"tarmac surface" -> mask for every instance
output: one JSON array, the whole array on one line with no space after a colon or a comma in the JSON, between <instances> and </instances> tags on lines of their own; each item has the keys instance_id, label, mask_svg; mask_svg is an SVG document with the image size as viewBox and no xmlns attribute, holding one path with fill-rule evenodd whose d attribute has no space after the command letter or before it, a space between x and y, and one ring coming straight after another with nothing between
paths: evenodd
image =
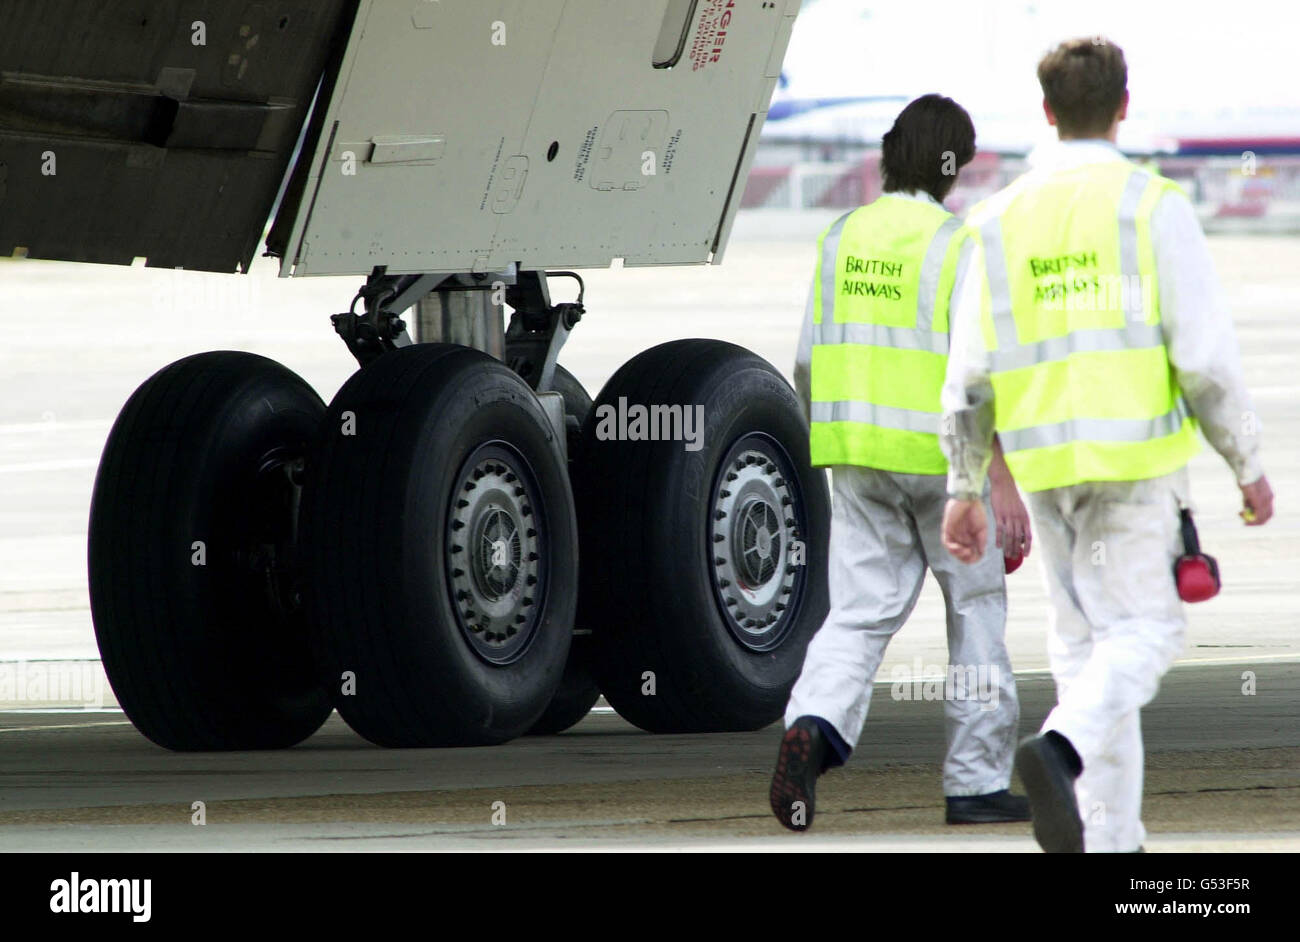
<instances>
[{"instance_id":1,"label":"tarmac surface","mask_svg":"<svg viewBox=\"0 0 1300 942\"><path fill-rule=\"evenodd\" d=\"M848 767L822 780L815 831L807 835L782 834L766 809L766 787L778 731L695 737L651 736L598 711L569 733L489 749L392 751L368 746L336 717L304 745L281 753L170 754L145 741L117 711L98 665L85 585L85 528L94 470L113 419L132 389L167 362L204 349L247 349L278 359L305 376L327 400L355 368L327 317L346 308L358 283L352 279L279 280L264 262L246 278L0 259L5 339L0 359L0 849L370 850L511 848L1033 850L1027 825L944 827L939 777L942 743L941 704L891 699L888 680L897 666L930 675L945 663L942 604L933 583L885 658L863 745ZM1300 482L1300 376L1294 301L1300 293L1300 237L1214 236L1210 240L1263 426L1265 465L1278 497L1278 516L1264 529L1246 529L1235 516L1240 500L1228 470L1208 447L1193 461L1193 493L1203 545L1220 560L1226 589L1213 601L1189 607L1188 649L1143 717L1149 757L1145 816L1149 850L1300 850L1300 659L1295 600L1300 593L1294 495ZM707 335L742 343L789 372L818 232L830 214L743 214L723 266L586 272L588 312L560 358L594 394L624 360L657 342ZM1009 578L1008 643L1022 691L1022 733L1031 730L1052 706L1044 642L1047 608L1035 562ZM194 801L206 802L207 825L191 825ZM497 801L504 802L505 825L491 821Z\"/></svg>"},{"instance_id":2,"label":"tarmac surface","mask_svg":"<svg viewBox=\"0 0 1300 942\"><path fill-rule=\"evenodd\" d=\"M0 717L4 788L0 793L0 850L381 850L522 849L780 850L1035 851L1028 824L945 826L939 766L944 749L941 701L896 699L890 685L878 686L863 742L848 766L821 779L814 828L806 835L785 834L767 810L766 790L781 727L741 734L654 737L607 713L595 713L561 736L523 738L492 749L386 750L366 744L334 716L321 732L297 748L269 753L175 754L147 743L121 716L13 713ZM1300 714L1300 664L1288 661L1256 664L1255 694L1244 696L1241 665L1187 665L1172 670L1157 701L1143 713L1148 759L1145 811L1148 850L1300 850L1300 747L1296 744L1295 717ZM1018 676L1024 728L1036 727L1053 704L1052 681L1040 672ZM202 802L204 824L195 824L196 802Z\"/></svg>"}]
</instances>

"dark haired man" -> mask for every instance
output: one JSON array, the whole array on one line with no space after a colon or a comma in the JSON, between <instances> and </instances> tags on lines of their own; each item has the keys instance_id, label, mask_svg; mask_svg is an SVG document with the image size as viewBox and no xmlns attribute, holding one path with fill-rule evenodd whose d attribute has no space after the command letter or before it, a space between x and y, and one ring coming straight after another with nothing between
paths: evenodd
<instances>
[{"instance_id":1,"label":"dark haired man","mask_svg":"<svg viewBox=\"0 0 1300 942\"><path fill-rule=\"evenodd\" d=\"M875 676L889 640L910 616L929 568L945 596L950 663L944 685L947 744L943 779L949 824L1029 820L1027 801L1008 792L1019 707L1004 640L1006 608L1002 555L972 569L959 564L938 542L947 464L938 444L940 394L948 347L948 302L955 275L970 255L960 224L941 204L975 149L975 132L967 112L949 98L929 94L908 104L882 141L883 196L837 220L823 235L795 370L796 386L810 412L812 463L833 468L834 497L829 569L831 612L811 643L790 700L769 800L776 816L788 829L803 830L813 823L815 778L826 768L845 762L864 725ZM991 495L999 545L1010 558L1029 552L1028 516L1009 474L996 460Z\"/></svg>"},{"instance_id":2,"label":"dark haired man","mask_svg":"<svg viewBox=\"0 0 1300 942\"><path fill-rule=\"evenodd\" d=\"M1100 38L1071 40L1050 51L1037 67L1048 122L1057 127L1060 143L1035 153L1031 171L971 211L968 221L976 251L953 293L953 344L944 392L944 450L952 462L942 540L956 556L982 566L985 523L980 494L995 432L1017 479L1030 494L1053 614L1048 648L1059 700L1039 734L1024 741L1015 760L1033 808L1035 837L1048 852L1137 851L1145 834L1140 818L1143 759L1139 714L1183 645L1185 622L1172 571L1182 547L1179 508L1187 503L1187 461L1199 449L1196 420L1237 476L1248 524L1261 525L1271 516L1273 496L1258 460L1257 419L1243 384L1232 323L1218 304L1210 254L1191 205L1175 184L1126 160L1115 147L1118 125L1127 112L1126 63L1118 46Z\"/></svg>"}]
</instances>

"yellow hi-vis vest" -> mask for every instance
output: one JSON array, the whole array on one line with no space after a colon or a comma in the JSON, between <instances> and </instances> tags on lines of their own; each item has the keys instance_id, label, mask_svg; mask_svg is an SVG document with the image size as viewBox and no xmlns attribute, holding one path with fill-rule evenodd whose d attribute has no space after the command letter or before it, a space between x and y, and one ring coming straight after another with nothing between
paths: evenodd
<instances>
[{"instance_id":1,"label":"yellow hi-vis vest","mask_svg":"<svg viewBox=\"0 0 1300 942\"><path fill-rule=\"evenodd\" d=\"M813 466L856 465L903 473L944 474L948 466L938 442L940 399L948 358L948 310L963 233L959 220L936 204L887 194L837 220L821 237L813 293L813 339L810 370L811 404L811 459Z\"/></svg>"},{"instance_id":2,"label":"yellow hi-vis vest","mask_svg":"<svg viewBox=\"0 0 1300 942\"><path fill-rule=\"evenodd\" d=\"M1023 490L1034 491L1092 481L1120 481L1150 478L1178 470L1200 449L1195 422L1182 399L1163 339L1150 219L1158 198L1177 184L1123 161L1092 163L1040 176L1029 174L972 210L966 222L978 245L974 262L983 267L982 332L990 360L997 432L1011 472Z\"/></svg>"}]
</instances>

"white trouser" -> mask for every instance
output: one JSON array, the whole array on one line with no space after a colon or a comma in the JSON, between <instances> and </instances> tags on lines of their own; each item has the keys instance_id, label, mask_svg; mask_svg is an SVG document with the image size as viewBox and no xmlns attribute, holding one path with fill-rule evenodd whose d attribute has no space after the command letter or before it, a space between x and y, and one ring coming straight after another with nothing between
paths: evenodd
<instances>
[{"instance_id":1,"label":"white trouser","mask_svg":"<svg viewBox=\"0 0 1300 942\"><path fill-rule=\"evenodd\" d=\"M987 552L979 563L969 566L955 559L941 546L941 518L946 499L946 476L901 474L860 467L833 468L833 507L829 565L830 612L809 647L785 714L786 725L807 714L829 721L849 746L856 745L866 718L874 680L889 640L908 618L921 591L927 567L934 573L946 600L950 680L959 676L961 681L944 685L947 748L944 765L944 791L947 796L982 795L1009 787L1019 712L1014 678L1005 645L1006 594L1002 554L995 546L992 525Z\"/></svg>"},{"instance_id":2,"label":"white trouser","mask_svg":"<svg viewBox=\"0 0 1300 942\"><path fill-rule=\"evenodd\" d=\"M1071 742L1085 766L1075 788L1085 828L1085 849L1090 852L1127 852L1137 850L1146 835L1140 819L1143 779L1143 747L1138 710L1154 698L1160 680L1184 645L1185 619L1172 574L1174 559L1182 552L1177 502L1188 493L1186 468L1172 474L1142 481L1094 483L1037 492L1030 499L1047 589L1053 608L1048 650L1059 702L1044 722L1043 730L1056 730Z\"/></svg>"}]
</instances>

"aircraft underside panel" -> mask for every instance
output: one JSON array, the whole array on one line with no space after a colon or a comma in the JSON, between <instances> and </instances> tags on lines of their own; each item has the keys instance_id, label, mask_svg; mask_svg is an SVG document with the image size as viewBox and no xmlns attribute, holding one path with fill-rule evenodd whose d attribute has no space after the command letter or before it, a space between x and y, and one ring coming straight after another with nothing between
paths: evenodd
<instances>
[{"instance_id":1,"label":"aircraft underside panel","mask_svg":"<svg viewBox=\"0 0 1300 942\"><path fill-rule=\"evenodd\" d=\"M146 256L149 265L227 272L246 267L257 252L265 224L317 88L332 56L338 60L357 0L5 0L0 5L0 255L121 264Z\"/></svg>"},{"instance_id":2,"label":"aircraft underside panel","mask_svg":"<svg viewBox=\"0 0 1300 942\"><path fill-rule=\"evenodd\" d=\"M801 0L623 0L362 0L353 30L283 253L282 274L365 274L381 264L391 273L498 271L514 261L526 268L605 266L618 257L630 265L701 263L718 257L726 238Z\"/></svg>"}]
</instances>

